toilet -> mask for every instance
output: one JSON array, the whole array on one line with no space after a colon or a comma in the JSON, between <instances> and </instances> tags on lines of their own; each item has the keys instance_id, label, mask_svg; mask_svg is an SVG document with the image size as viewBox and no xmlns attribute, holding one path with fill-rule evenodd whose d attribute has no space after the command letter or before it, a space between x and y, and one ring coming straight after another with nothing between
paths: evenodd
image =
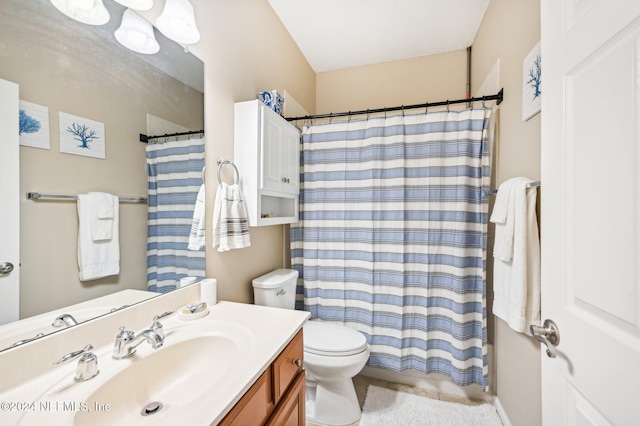
<instances>
[{"instance_id":1,"label":"toilet","mask_svg":"<svg viewBox=\"0 0 640 426\"><path fill-rule=\"evenodd\" d=\"M322 425L339 426L349 425L360 420L361 413L352 378L362 370L369 357L369 347L363 334L342 324L317 320L310 320L303 327L304 351L304 366L307 374L306 405L306 415L307 421ZM278 269L253 280L253 284L255 304L286 309L294 309L298 271L289 269Z\"/></svg>"}]
</instances>

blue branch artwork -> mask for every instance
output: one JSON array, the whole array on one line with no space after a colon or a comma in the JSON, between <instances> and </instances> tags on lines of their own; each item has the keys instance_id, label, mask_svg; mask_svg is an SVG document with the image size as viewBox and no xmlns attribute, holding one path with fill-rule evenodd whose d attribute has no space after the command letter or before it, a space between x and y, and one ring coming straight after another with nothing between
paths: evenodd
<instances>
[{"instance_id":1,"label":"blue branch artwork","mask_svg":"<svg viewBox=\"0 0 640 426\"><path fill-rule=\"evenodd\" d=\"M24 109L19 109L19 135L22 135L24 133L37 133L41 128L41 124L38 120L27 114Z\"/></svg>"},{"instance_id":2,"label":"blue branch artwork","mask_svg":"<svg viewBox=\"0 0 640 426\"><path fill-rule=\"evenodd\" d=\"M541 93L541 55L538 54L535 59L529 71L527 83L533 90L532 100L540 97Z\"/></svg>"},{"instance_id":3,"label":"blue branch artwork","mask_svg":"<svg viewBox=\"0 0 640 426\"><path fill-rule=\"evenodd\" d=\"M67 127L66 131L74 135L73 139L78 141L82 143L79 147L83 148L90 149L89 144L93 139L97 139L98 137L95 130L91 130L88 126L79 124L74 122L71 126Z\"/></svg>"}]
</instances>

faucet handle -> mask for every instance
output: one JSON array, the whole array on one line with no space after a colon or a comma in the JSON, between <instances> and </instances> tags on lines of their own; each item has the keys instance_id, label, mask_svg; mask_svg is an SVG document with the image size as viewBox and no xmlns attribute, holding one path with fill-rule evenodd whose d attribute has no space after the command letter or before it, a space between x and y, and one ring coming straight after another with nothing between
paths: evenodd
<instances>
[{"instance_id":1,"label":"faucet handle","mask_svg":"<svg viewBox=\"0 0 640 426\"><path fill-rule=\"evenodd\" d=\"M55 362L54 361L54 365L55 365L67 362L72 360L76 358L84 353L90 352L93 348L92 344L87 344L83 349L73 352L67 354Z\"/></svg>"},{"instance_id":2,"label":"faucet handle","mask_svg":"<svg viewBox=\"0 0 640 426\"><path fill-rule=\"evenodd\" d=\"M174 313L174 311L168 311L159 315L155 315L153 318L153 321L156 322L159 320L169 316L170 315Z\"/></svg>"},{"instance_id":3,"label":"faucet handle","mask_svg":"<svg viewBox=\"0 0 640 426\"><path fill-rule=\"evenodd\" d=\"M74 380L79 382L88 380L94 377L99 373L96 354L92 353L93 347L90 343L83 348L83 349L67 354L54 363L54 365L68 362L80 357L76 370Z\"/></svg>"}]
</instances>

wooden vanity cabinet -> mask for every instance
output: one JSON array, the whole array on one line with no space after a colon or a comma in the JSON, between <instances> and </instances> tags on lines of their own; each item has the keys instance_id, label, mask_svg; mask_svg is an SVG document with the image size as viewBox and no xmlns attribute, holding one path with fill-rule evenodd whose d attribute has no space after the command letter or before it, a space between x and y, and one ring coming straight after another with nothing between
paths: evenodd
<instances>
[{"instance_id":1,"label":"wooden vanity cabinet","mask_svg":"<svg viewBox=\"0 0 640 426\"><path fill-rule=\"evenodd\" d=\"M221 426L260 426L264 425L275 426L303 426L305 422L305 373L302 367L303 355L302 329L296 335L268 368L264 372L220 423Z\"/></svg>"}]
</instances>

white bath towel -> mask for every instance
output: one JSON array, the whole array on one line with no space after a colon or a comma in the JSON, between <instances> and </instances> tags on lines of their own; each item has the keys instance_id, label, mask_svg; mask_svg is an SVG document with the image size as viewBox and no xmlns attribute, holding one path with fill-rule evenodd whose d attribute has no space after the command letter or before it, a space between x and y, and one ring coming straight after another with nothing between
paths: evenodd
<instances>
[{"instance_id":1,"label":"white bath towel","mask_svg":"<svg viewBox=\"0 0 640 426\"><path fill-rule=\"evenodd\" d=\"M202 184L198 193L194 210L192 224L189 239L188 250L198 250L205 246L205 193L205 185Z\"/></svg>"},{"instance_id":2,"label":"white bath towel","mask_svg":"<svg viewBox=\"0 0 640 426\"><path fill-rule=\"evenodd\" d=\"M222 252L251 246L247 215L243 197L240 188L238 184L228 185L223 182L218 187L214 205L213 228L213 247L218 247L217 251Z\"/></svg>"},{"instance_id":3,"label":"white bath towel","mask_svg":"<svg viewBox=\"0 0 640 426\"><path fill-rule=\"evenodd\" d=\"M93 241L109 240L112 238L114 213L118 206L118 198L109 193L97 192L91 192L87 194L86 199L88 206L89 221L91 233L91 237ZM114 209L114 201L116 208Z\"/></svg>"},{"instance_id":4,"label":"white bath towel","mask_svg":"<svg viewBox=\"0 0 640 426\"><path fill-rule=\"evenodd\" d=\"M503 183L499 188L495 206L490 220L495 224L494 267L494 292L493 313L507 322L511 328L519 332L528 332L528 325L539 322L540 316L540 247L536 209L536 190L526 188L531 179L524 178L514 178Z\"/></svg>"},{"instance_id":5,"label":"white bath towel","mask_svg":"<svg viewBox=\"0 0 640 426\"><path fill-rule=\"evenodd\" d=\"M91 202L91 198L89 194L79 194L77 204L79 221L78 238L78 258L79 274L81 282L119 274L120 268L119 229L119 200L117 196L112 196L112 214L111 239L107 239L94 241L91 228L92 219L97 216L95 204Z\"/></svg>"}]
</instances>

